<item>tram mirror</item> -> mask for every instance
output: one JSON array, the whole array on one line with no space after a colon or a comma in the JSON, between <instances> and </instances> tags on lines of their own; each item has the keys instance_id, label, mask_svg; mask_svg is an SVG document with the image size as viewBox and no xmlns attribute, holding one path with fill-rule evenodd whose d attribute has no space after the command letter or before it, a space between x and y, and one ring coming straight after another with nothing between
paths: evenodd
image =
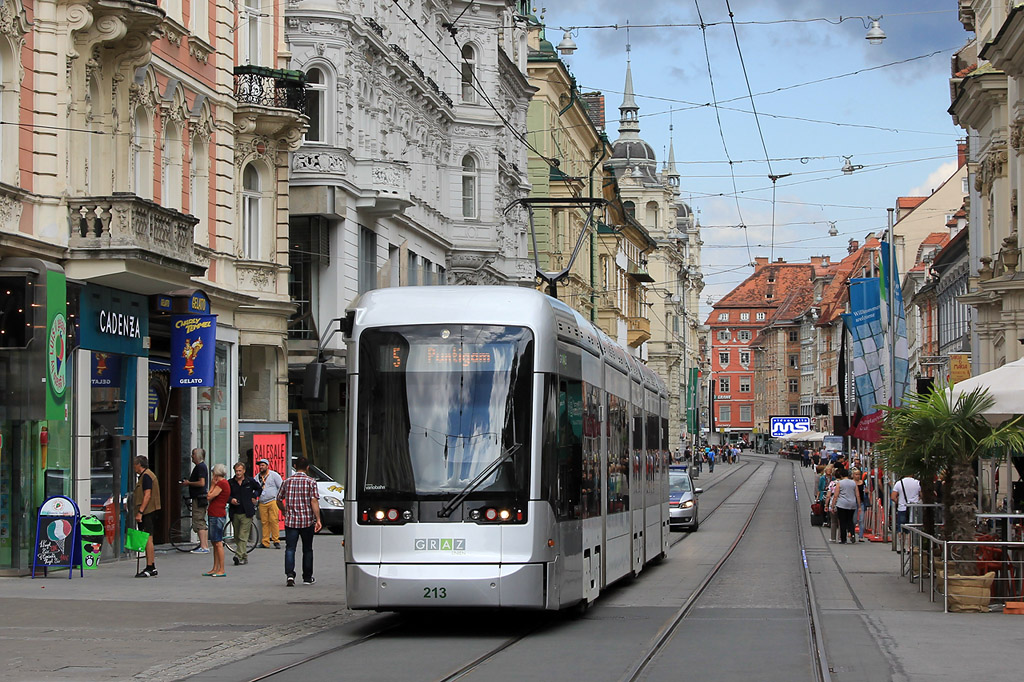
<instances>
[{"instance_id":1,"label":"tram mirror","mask_svg":"<svg viewBox=\"0 0 1024 682\"><path fill-rule=\"evenodd\" d=\"M304 375L303 388L303 398L308 401L314 402L322 400L324 395L326 380L326 363L318 362L311 362L306 366Z\"/></svg>"}]
</instances>

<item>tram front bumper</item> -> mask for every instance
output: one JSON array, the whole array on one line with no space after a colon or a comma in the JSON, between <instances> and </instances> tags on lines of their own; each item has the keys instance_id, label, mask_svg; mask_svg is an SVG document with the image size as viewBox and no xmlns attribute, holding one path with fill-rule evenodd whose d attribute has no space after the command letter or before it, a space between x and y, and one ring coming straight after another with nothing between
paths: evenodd
<instances>
[{"instance_id":1,"label":"tram front bumper","mask_svg":"<svg viewBox=\"0 0 1024 682\"><path fill-rule=\"evenodd\" d=\"M544 565L538 564L348 564L346 572L348 609L446 608L457 607L505 607L531 609L545 609Z\"/></svg>"}]
</instances>

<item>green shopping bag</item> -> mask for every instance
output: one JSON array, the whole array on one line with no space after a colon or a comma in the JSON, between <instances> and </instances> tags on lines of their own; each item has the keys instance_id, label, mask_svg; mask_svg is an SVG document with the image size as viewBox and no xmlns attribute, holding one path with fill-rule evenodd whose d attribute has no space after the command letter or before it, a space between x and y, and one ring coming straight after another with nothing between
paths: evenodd
<instances>
[{"instance_id":1,"label":"green shopping bag","mask_svg":"<svg viewBox=\"0 0 1024 682\"><path fill-rule=\"evenodd\" d=\"M145 551L150 534L140 530L129 528L126 529L125 548L128 551L141 552Z\"/></svg>"}]
</instances>

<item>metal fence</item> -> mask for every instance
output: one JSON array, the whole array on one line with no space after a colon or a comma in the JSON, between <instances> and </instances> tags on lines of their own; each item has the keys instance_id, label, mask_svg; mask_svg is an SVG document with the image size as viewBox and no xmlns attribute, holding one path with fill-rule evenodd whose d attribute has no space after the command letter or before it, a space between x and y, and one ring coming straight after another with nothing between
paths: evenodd
<instances>
[{"instance_id":1,"label":"metal fence","mask_svg":"<svg viewBox=\"0 0 1024 682\"><path fill-rule=\"evenodd\" d=\"M941 595L945 612L953 611L987 611L1000 608L1008 602L1024 600L1024 540L1011 537L1010 542L981 532L975 541L963 542L947 541L924 532L920 524L904 524L904 534L899 543L901 575L918 584L919 592L928 591L930 600L934 602ZM965 561L956 561L953 556L971 556L967 562L975 575L961 575L955 572Z\"/></svg>"}]
</instances>

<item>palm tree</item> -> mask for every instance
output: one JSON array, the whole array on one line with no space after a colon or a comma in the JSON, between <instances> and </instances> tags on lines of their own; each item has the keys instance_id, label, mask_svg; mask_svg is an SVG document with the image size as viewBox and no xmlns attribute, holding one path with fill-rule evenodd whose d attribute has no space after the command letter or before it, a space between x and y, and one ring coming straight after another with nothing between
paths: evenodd
<instances>
[{"instance_id":1,"label":"palm tree","mask_svg":"<svg viewBox=\"0 0 1024 682\"><path fill-rule=\"evenodd\" d=\"M926 394L911 394L902 407L895 409L881 406L886 412L880 449L884 450L888 469L897 473L911 473L921 477L923 491L933 488L928 484L938 472L944 475L944 517L943 538L950 541L973 541L975 537L977 486L974 467L977 459L996 457L1003 452L1024 450L1024 417L1018 416L998 426L989 423L983 413L994 405L994 400L983 387L953 398L949 387L938 386ZM963 575L975 574L974 550L969 546L955 546L952 558L959 563L957 571Z\"/></svg>"}]
</instances>

